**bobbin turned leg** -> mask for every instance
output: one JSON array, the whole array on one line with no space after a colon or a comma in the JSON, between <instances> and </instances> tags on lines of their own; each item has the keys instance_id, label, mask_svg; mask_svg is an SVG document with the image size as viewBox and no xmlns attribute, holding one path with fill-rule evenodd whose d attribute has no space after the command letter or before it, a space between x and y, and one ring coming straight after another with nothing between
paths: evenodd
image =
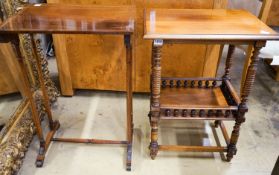
<instances>
[{"instance_id":1,"label":"bobbin turned leg","mask_svg":"<svg viewBox=\"0 0 279 175\"><path fill-rule=\"evenodd\" d=\"M232 57L235 50L235 46L233 45L229 45L228 52L226 60L225 68L225 72L222 78L225 79L230 79L230 72L232 64Z\"/></svg>"},{"instance_id":2,"label":"bobbin turned leg","mask_svg":"<svg viewBox=\"0 0 279 175\"><path fill-rule=\"evenodd\" d=\"M235 125L232 132L230 142L228 146L227 157L227 161L231 161L231 160L236 153L237 151L236 145L239 137L240 127L243 122L245 122L245 114L248 110L246 103L247 103L249 94L254 83L257 67L257 65L259 61L259 57L258 57L260 49L265 46L265 42L260 42L260 41L254 43L254 49L253 53L251 57L251 62L248 69L246 79L245 79L243 91L241 93L241 104L239 105L238 114Z\"/></svg>"},{"instance_id":3,"label":"bobbin turned leg","mask_svg":"<svg viewBox=\"0 0 279 175\"><path fill-rule=\"evenodd\" d=\"M154 160L157 155L159 147L158 142L158 120L154 119L155 118L159 118L155 116L159 114L154 114L158 112L152 112L151 117L152 117L154 118L150 120L154 120L156 121L152 121L150 122L151 128L151 138L150 147L149 145L151 159L153 159Z\"/></svg>"},{"instance_id":4,"label":"bobbin turned leg","mask_svg":"<svg viewBox=\"0 0 279 175\"><path fill-rule=\"evenodd\" d=\"M226 79L230 80L231 79L230 76L230 72L232 64L232 57L235 50L235 46L233 45L229 45L227 56L225 66L225 71L223 77L222 75L223 80L228 80ZM216 128L220 125L221 121L220 120L216 120L214 123L214 125ZM224 84L224 81L223 82Z\"/></svg>"},{"instance_id":5,"label":"bobbin turned leg","mask_svg":"<svg viewBox=\"0 0 279 175\"><path fill-rule=\"evenodd\" d=\"M227 160L229 163L235 154L236 156L237 150L236 145L239 137L240 127L243 122L245 122L245 113L248 111L247 106L240 105L238 114L238 118L237 118L234 126L233 129L231 136L230 142L228 146L227 156Z\"/></svg>"},{"instance_id":6,"label":"bobbin turned leg","mask_svg":"<svg viewBox=\"0 0 279 175\"><path fill-rule=\"evenodd\" d=\"M125 35L124 37L124 41L126 48L126 88L127 92L126 97L127 119L127 150L126 169L127 171L131 171L132 157L132 151L133 131L133 116L132 97L132 66L133 62L132 57L132 53L131 36L129 35Z\"/></svg>"},{"instance_id":7,"label":"bobbin turned leg","mask_svg":"<svg viewBox=\"0 0 279 175\"><path fill-rule=\"evenodd\" d=\"M158 118L158 114L155 113L157 112L152 112L150 111L148 115L151 128L151 141L149 147L150 151L150 155L153 160L154 160L158 152L158 120L157 122Z\"/></svg>"},{"instance_id":8,"label":"bobbin turned leg","mask_svg":"<svg viewBox=\"0 0 279 175\"><path fill-rule=\"evenodd\" d=\"M160 115L160 105L159 101L160 95L161 75L161 49L163 45L163 40L155 40L153 41L152 50L152 60L151 81L151 105L150 110L151 108L150 115L151 135L151 140L149 148L150 148L150 155L152 159L156 159L155 158L158 152L159 147L158 144L158 122Z\"/></svg>"}]
</instances>

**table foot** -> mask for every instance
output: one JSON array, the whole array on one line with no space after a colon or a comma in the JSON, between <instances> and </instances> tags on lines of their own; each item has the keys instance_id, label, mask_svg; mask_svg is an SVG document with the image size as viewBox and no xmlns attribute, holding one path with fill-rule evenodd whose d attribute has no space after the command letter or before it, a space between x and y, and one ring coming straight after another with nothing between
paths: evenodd
<instances>
[{"instance_id":1,"label":"table foot","mask_svg":"<svg viewBox=\"0 0 279 175\"><path fill-rule=\"evenodd\" d=\"M48 149L52 139L57 130L59 129L60 125L59 121L55 121L54 123L53 121L53 130L49 131L49 134L48 132L46 140L45 142L41 142L40 144L39 153L38 155L35 163L38 168L43 166L45 157L45 155Z\"/></svg>"},{"instance_id":2,"label":"table foot","mask_svg":"<svg viewBox=\"0 0 279 175\"><path fill-rule=\"evenodd\" d=\"M231 161L233 157L227 156L226 159L227 162L231 162Z\"/></svg>"},{"instance_id":3,"label":"table foot","mask_svg":"<svg viewBox=\"0 0 279 175\"><path fill-rule=\"evenodd\" d=\"M150 156L152 160L156 160L155 159L158 153L158 148L159 150L158 145L158 143L151 143L149 147L150 151Z\"/></svg>"},{"instance_id":4,"label":"table foot","mask_svg":"<svg viewBox=\"0 0 279 175\"><path fill-rule=\"evenodd\" d=\"M214 125L215 128L219 128L218 127L221 121L219 120L215 120Z\"/></svg>"},{"instance_id":5,"label":"table foot","mask_svg":"<svg viewBox=\"0 0 279 175\"><path fill-rule=\"evenodd\" d=\"M132 157L132 144L127 144L127 156L126 165L126 169L127 171L131 171Z\"/></svg>"},{"instance_id":6,"label":"table foot","mask_svg":"<svg viewBox=\"0 0 279 175\"><path fill-rule=\"evenodd\" d=\"M36 162L35 163L37 168L39 168L43 167L45 156L40 156L40 154L37 158Z\"/></svg>"},{"instance_id":7,"label":"table foot","mask_svg":"<svg viewBox=\"0 0 279 175\"><path fill-rule=\"evenodd\" d=\"M126 164L126 169L127 171L131 171L131 164L126 163L128 164Z\"/></svg>"}]
</instances>

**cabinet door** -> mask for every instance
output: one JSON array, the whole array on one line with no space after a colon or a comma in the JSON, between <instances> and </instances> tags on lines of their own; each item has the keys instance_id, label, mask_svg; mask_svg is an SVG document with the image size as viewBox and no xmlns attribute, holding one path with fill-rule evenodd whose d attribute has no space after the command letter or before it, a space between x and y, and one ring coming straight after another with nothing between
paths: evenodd
<instances>
[{"instance_id":1,"label":"cabinet door","mask_svg":"<svg viewBox=\"0 0 279 175\"><path fill-rule=\"evenodd\" d=\"M19 61L18 63L17 58L13 48L11 44L9 43L3 43L5 44L0 44L0 95L3 95L16 92L20 92L22 96L25 96L25 88L23 85L23 76L21 71Z\"/></svg>"},{"instance_id":2,"label":"cabinet door","mask_svg":"<svg viewBox=\"0 0 279 175\"><path fill-rule=\"evenodd\" d=\"M279 7L279 0L273 0L271 6L269 14L267 20L267 24L273 26L279 26L279 9L278 11Z\"/></svg>"},{"instance_id":3,"label":"cabinet door","mask_svg":"<svg viewBox=\"0 0 279 175\"><path fill-rule=\"evenodd\" d=\"M4 59L4 55L2 53L0 48L0 51L0 83L0 95L3 95L11 93L18 92L18 89L15 83L11 73ZM1 44L0 46L1 48Z\"/></svg>"},{"instance_id":4,"label":"cabinet door","mask_svg":"<svg viewBox=\"0 0 279 175\"><path fill-rule=\"evenodd\" d=\"M54 44L58 66L59 75L62 93L62 95L73 95L73 89L88 89L111 90L125 90L125 56L124 40L123 36L99 35L53 35ZM131 0L59 0L47 0L48 3L80 4L111 5L132 5Z\"/></svg>"},{"instance_id":5,"label":"cabinet door","mask_svg":"<svg viewBox=\"0 0 279 175\"><path fill-rule=\"evenodd\" d=\"M84 35L53 35L58 65L62 95L73 95L73 89L93 89L108 90L125 91L125 51L123 43L123 37L118 36ZM164 0L85 0L81 1L77 0L48 0L48 3L90 4L115 5L135 5L137 10L136 17L136 30L133 38L134 64L133 81L134 87L134 91L139 92L148 92L149 88L151 48L151 42L143 40L143 10L148 7L165 8L219 8L224 6L226 0L176 0L174 1ZM166 45L163 50L163 75L169 76L186 77L215 76L219 53L219 46L193 45Z\"/></svg>"},{"instance_id":6,"label":"cabinet door","mask_svg":"<svg viewBox=\"0 0 279 175\"><path fill-rule=\"evenodd\" d=\"M5 59L8 59L6 58L10 56L6 54L4 53L11 52L11 50L7 50L6 48L7 44L0 44L0 95L4 95L16 92L18 92L18 89L16 84L11 73L12 70L10 70ZM2 22L2 20L0 20L0 25ZM11 59L15 59L13 58L8 58Z\"/></svg>"}]
</instances>

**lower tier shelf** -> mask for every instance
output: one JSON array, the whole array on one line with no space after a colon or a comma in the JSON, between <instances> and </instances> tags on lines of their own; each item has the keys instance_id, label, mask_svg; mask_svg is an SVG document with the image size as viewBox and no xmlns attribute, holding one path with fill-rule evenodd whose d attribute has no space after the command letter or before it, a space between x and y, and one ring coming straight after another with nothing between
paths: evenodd
<instances>
[{"instance_id":1,"label":"lower tier shelf","mask_svg":"<svg viewBox=\"0 0 279 175\"><path fill-rule=\"evenodd\" d=\"M208 79L202 78L198 79L176 78L162 78L162 86L160 96L160 119L189 119L212 120L234 120L237 115L238 107L240 101L235 91L228 80L216 79Z\"/></svg>"}]
</instances>

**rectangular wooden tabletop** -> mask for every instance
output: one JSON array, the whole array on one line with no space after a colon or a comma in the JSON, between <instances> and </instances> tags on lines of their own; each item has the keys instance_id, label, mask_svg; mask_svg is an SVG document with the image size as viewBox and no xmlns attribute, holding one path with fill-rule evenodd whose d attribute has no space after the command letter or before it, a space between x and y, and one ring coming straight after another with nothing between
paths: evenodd
<instances>
[{"instance_id":1,"label":"rectangular wooden tabletop","mask_svg":"<svg viewBox=\"0 0 279 175\"><path fill-rule=\"evenodd\" d=\"M145 30L144 39L169 39L204 40L258 40L279 39L279 35L273 30L249 12L242 10L209 9L147 9L145 12Z\"/></svg>"},{"instance_id":2,"label":"rectangular wooden tabletop","mask_svg":"<svg viewBox=\"0 0 279 175\"><path fill-rule=\"evenodd\" d=\"M81 5L52 4L35 4L33 5L29 5L25 7L17 14L6 20L0 27L0 32L11 33L81 33L93 33L116 34L126 34L134 32L134 8L131 6L103 6Z\"/></svg>"}]
</instances>

